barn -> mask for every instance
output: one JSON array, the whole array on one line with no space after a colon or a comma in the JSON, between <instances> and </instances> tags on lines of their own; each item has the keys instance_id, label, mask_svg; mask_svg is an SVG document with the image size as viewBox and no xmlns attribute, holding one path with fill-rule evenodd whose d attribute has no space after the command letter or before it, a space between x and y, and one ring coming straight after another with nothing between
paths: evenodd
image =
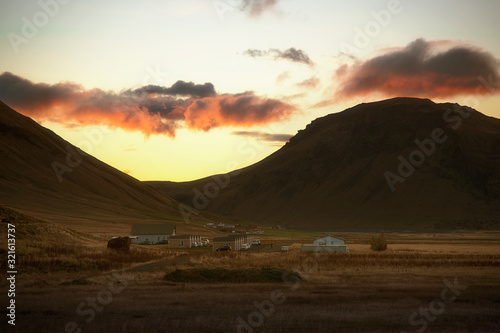
<instances>
[{"instance_id":1,"label":"barn","mask_svg":"<svg viewBox=\"0 0 500 333\"><path fill-rule=\"evenodd\" d=\"M201 241L201 236L193 235L177 235L169 237L169 247L172 248L191 248L193 243L200 243Z\"/></svg>"},{"instance_id":2,"label":"barn","mask_svg":"<svg viewBox=\"0 0 500 333\"><path fill-rule=\"evenodd\" d=\"M306 244L302 245L302 252L313 252L320 253L324 252L329 253L349 253L349 246L345 245L345 241L342 239L330 236L326 236L313 241L313 244Z\"/></svg>"},{"instance_id":3,"label":"barn","mask_svg":"<svg viewBox=\"0 0 500 333\"><path fill-rule=\"evenodd\" d=\"M132 242L139 244L151 244L166 243L169 237L176 235L176 228L174 224L167 223L163 224L136 224L132 225L131 233L133 237L137 237Z\"/></svg>"},{"instance_id":4,"label":"barn","mask_svg":"<svg viewBox=\"0 0 500 333\"><path fill-rule=\"evenodd\" d=\"M328 236L317 239L313 241L313 245L320 246L340 246L345 245L345 241L342 239L333 237L329 235Z\"/></svg>"}]
</instances>

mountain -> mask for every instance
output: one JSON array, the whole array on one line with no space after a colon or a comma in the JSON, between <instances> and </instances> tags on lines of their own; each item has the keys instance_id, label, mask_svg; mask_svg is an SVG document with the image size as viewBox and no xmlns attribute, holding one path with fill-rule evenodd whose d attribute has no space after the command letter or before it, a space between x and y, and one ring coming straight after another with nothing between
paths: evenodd
<instances>
[{"instance_id":1,"label":"mountain","mask_svg":"<svg viewBox=\"0 0 500 333\"><path fill-rule=\"evenodd\" d=\"M396 98L379 102L363 104L315 120L291 139L284 147L258 163L234 172L185 183L161 182L149 182L152 186L185 204L242 220L267 225L285 225L301 229L358 230L401 230L500 229L500 120L490 117L470 108L448 103L438 104L426 99Z\"/></svg>"},{"instance_id":2,"label":"mountain","mask_svg":"<svg viewBox=\"0 0 500 333\"><path fill-rule=\"evenodd\" d=\"M177 202L162 193L85 153L61 138L51 131L41 126L33 120L18 113L0 101L0 203L37 217L51 221L60 222L79 230L100 233L108 233L111 227L125 234L130 232L130 223L176 221L184 221Z\"/></svg>"}]
</instances>

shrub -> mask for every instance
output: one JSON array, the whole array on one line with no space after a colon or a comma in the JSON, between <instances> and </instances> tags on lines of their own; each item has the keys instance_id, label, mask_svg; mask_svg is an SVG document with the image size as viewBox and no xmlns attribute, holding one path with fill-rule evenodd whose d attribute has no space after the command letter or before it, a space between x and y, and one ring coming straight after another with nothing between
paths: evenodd
<instances>
[{"instance_id":1,"label":"shrub","mask_svg":"<svg viewBox=\"0 0 500 333\"><path fill-rule=\"evenodd\" d=\"M128 237L117 237L119 238L115 238L108 241L107 247L111 249L117 250L124 251L128 252L130 248L131 243L131 239Z\"/></svg>"},{"instance_id":2,"label":"shrub","mask_svg":"<svg viewBox=\"0 0 500 333\"><path fill-rule=\"evenodd\" d=\"M232 269L216 268L212 269L204 268L200 269L193 269L181 270L177 269L164 277L164 280L175 282L209 283L256 283L279 282L295 282L305 280L299 273L284 269L272 268L252 269Z\"/></svg>"},{"instance_id":3,"label":"shrub","mask_svg":"<svg viewBox=\"0 0 500 333\"><path fill-rule=\"evenodd\" d=\"M373 237L370 241L370 246L371 250L376 251L383 251L387 249L387 242L383 234L381 234L377 237Z\"/></svg>"}]
</instances>

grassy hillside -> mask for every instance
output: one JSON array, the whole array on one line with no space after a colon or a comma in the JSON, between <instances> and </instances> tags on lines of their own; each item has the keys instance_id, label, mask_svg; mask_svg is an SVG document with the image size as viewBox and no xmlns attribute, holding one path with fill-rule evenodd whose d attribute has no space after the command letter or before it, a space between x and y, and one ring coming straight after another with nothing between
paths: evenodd
<instances>
[{"instance_id":1,"label":"grassy hillside","mask_svg":"<svg viewBox=\"0 0 500 333\"><path fill-rule=\"evenodd\" d=\"M32 216L59 223L77 230L99 234L108 233L111 228L113 233L130 233L130 225L134 223L152 223L173 222L184 223L184 219L179 207L179 203L155 189L83 152L49 130L41 126L33 120L18 113L0 102L0 203L23 211ZM196 220L207 221L219 218L212 214L196 215ZM94 133L96 144L106 138Z\"/></svg>"},{"instance_id":2,"label":"grassy hillside","mask_svg":"<svg viewBox=\"0 0 500 333\"><path fill-rule=\"evenodd\" d=\"M209 200L208 211L256 223L271 225L277 224L305 230L397 230L402 231L417 230L500 229L500 120L486 116L475 110L449 103L437 104L429 100L406 98L397 98L380 102L364 104L317 119L296 135L280 150L258 163L227 176L230 180L228 186L221 188L218 196ZM148 183L164 193L188 205L194 205L192 188L196 188L203 193L204 186L215 180L208 178L186 183L156 182ZM400 178L392 182L392 189L386 177L387 171ZM414 166L399 167L404 159L409 161L412 155ZM416 141L425 142L427 146L417 145Z\"/></svg>"}]
</instances>

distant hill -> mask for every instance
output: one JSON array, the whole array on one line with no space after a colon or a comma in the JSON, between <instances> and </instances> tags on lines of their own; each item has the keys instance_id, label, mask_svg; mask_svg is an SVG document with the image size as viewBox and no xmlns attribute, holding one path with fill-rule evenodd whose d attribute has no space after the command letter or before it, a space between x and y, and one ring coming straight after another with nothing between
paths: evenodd
<instances>
[{"instance_id":1,"label":"distant hill","mask_svg":"<svg viewBox=\"0 0 500 333\"><path fill-rule=\"evenodd\" d=\"M295 136L281 149L258 163L230 174L219 176L219 194L213 195L216 182L213 177L185 183L162 182L147 182L162 192L188 205L202 207L208 202L207 210L234 218L269 225L279 224L305 229L358 230L439 230L462 229L500 229L500 120L486 116L475 110L450 103L438 104L426 99L397 98L379 102L363 104L315 120ZM206 185L211 196L195 196L196 191L203 193ZM220 180L229 177L228 186Z\"/></svg>"},{"instance_id":2,"label":"distant hill","mask_svg":"<svg viewBox=\"0 0 500 333\"><path fill-rule=\"evenodd\" d=\"M43 219L64 223L77 229L96 232L106 232L112 224L124 224L123 233L130 232L130 224L146 222L183 221L177 202L153 188L83 152L33 120L18 113L0 101L0 204L6 205Z\"/></svg>"}]
</instances>

